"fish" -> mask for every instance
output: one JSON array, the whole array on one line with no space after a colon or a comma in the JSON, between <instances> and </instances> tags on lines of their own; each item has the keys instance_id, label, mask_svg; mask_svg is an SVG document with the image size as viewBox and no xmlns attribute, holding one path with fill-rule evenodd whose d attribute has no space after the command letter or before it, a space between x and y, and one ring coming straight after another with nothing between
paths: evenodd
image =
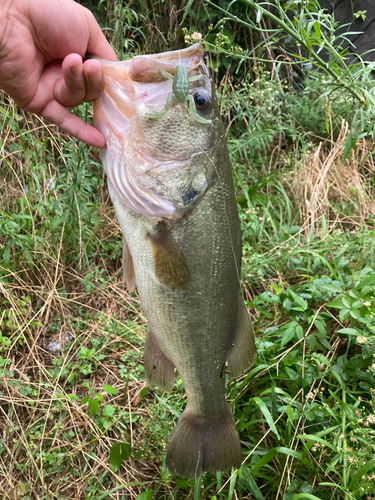
<instances>
[{"instance_id":1,"label":"fish","mask_svg":"<svg viewBox=\"0 0 375 500\"><path fill-rule=\"evenodd\" d=\"M101 151L102 162L107 176L109 191L124 238L123 257L124 277L129 291L137 287L142 309L148 321L144 352L145 375L151 385L166 391L173 391L176 370L181 379L186 393L187 403L171 435L166 451L166 465L172 474L185 478L197 478L204 472L226 471L240 467L242 460L240 440L230 406L226 398L225 376L227 363L233 377L238 377L252 366L256 350L251 321L241 293L241 259L242 249L240 223L228 150L214 85L210 78L201 44L195 44L188 48L157 54L136 56L129 60L116 62L102 61L105 78L105 91L94 103L94 124L106 137L106 148Z\"/></svg>"}]
</instances>

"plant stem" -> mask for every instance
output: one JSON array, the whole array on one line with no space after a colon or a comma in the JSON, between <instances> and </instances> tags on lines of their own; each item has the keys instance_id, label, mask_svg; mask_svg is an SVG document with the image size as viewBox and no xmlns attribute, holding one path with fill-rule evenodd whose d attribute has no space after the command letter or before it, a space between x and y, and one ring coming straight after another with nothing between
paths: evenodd
<instances>
[{"instance_id":1,"label":"plant stem","mask_svg":"<svg viewBox=\"0 0 375 500\"><path fill-rule=\"evenodd\" d=\"M315 64L317 66L325 71L333 78L340 81L340 85L355 97L361 104L365 104L366 100L364 98L352 85L340 80L340 74L311 49L303 37L291 24L290 20L286 17L283 9L277 3L278 11L281 17L278 17L262 7L255 0L241 0L251 6L273 21L278 26L289 35L308 52L310 57ZM249 23L230 13L226 10L219 7L210 0L205 0L209 4L222 12L231 19L247 27L252 30L260 31L264 31L263 29L259 28L253 23ZM283 20L283 19L287 19L288 23ZM327 47L332 50L332 46Z\"/></svg>"},{"instance_id":2,"label":"plant stem","mask_svg":"<svg viewBox=\"0 0 375 500\"><path fill-rule=\"evenodd\" d=\"M345 500L349 500L349 497L346 491L347 485L347 450L346 427L346 414L345 410L346 400L346 394L344 386L342 389L342 400L344 404L343 412L342 425L342 433L344 437L343 440L343 487L345 491Z\"/></svg>"}]
</instances>

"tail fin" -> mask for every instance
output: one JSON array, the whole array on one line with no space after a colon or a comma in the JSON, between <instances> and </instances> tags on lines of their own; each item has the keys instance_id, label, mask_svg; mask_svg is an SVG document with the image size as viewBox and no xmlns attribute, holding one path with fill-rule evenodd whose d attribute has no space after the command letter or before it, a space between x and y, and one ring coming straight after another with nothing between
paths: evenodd
<instances>
[{"instance_id":1,"label":"tail fin","mask_svg":"<svg viewBox=\"0 0 375 500\"><path fill-rule=\"evenodd\" d=\"M221 418L214 419L200 418L190 413L187 407L180 417L170 439L167 450L166 464L171 473L186 478L198 478L202 472L208 471L212 473L219 471L227 471L234 467L240 467L242 459L240 443L234 420L228 404L228 413Z\"/></svg>"}]
</instances>

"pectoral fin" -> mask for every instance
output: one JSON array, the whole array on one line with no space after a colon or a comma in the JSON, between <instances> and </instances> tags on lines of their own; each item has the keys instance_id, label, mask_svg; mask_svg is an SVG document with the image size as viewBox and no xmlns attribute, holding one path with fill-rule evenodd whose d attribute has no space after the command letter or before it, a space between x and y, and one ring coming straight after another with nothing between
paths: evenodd
<instances>
[{"instance_id":1,"label":"pectoral fin","mask_svg":"<svg viewBox=\"0 0 375 500\"><path fill-rule=\"evenodd\" d=\"M239 295L238 314L238 319L236 331L232 343L227 352L227 359L229 368L233 376L237 377L249 369L252 365L254 361L256 351L253 331L249 315L240 293Z\"/></svg>"},{"instance_id":2,"label":"pectoral fin","mask_svg":"<svg viewBox=\"0 0 375 500\"><path fill-rule=\"evenodd\" d=\"M158 230L154 235L148 234L147 237L151 240L155 275L160 282L167 287L173 289L184 290L189 287L190 279L190 275L185 258L180 248L163 222L158 223Z\"/></svg>"},{"instance_id":3,"label":"pectoral fin","mask_svg":"<svg viewBox=\"0 0 375 500\"><path fill-rule=\"evenodd\" d=\"M175 379L174 366L170 360L165 355L161 349L150 327L148 327L147 335L145 344L144 355L144 364L145 374L147 379L151 385L159 387L164 390L170 392L173 388Z\"/></svg>"},{"instance_id":4,"label":"pectoral fin","mask_svg":"<svg viewBox=\"0 0 375 500\"><path fill-rule=\"evenodd\" d=\"M125 281L129 292L134 291L136 283L133 261L129 248L125 240L124 239L123 246L123 272Z\"/></svg>"}]
</instances>

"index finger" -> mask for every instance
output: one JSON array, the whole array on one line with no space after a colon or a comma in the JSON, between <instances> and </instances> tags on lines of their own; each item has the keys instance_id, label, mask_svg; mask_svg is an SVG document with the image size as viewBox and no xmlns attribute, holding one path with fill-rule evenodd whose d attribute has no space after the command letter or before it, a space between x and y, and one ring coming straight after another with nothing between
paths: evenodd
<instances>
[{"instance_id":1,"label":"index finger","mask_svg":"<svg viewBox=\"0 0 375 500\"><path fill-rule=\"evenodd\" d=\"M53 123L57 125L62 129L88 145L100 148L104 148L106 144L105 138L101 132L92 126L88 125L67 109L56 101L51 101L39 114Z\"/></svg>"}]
</instances>

